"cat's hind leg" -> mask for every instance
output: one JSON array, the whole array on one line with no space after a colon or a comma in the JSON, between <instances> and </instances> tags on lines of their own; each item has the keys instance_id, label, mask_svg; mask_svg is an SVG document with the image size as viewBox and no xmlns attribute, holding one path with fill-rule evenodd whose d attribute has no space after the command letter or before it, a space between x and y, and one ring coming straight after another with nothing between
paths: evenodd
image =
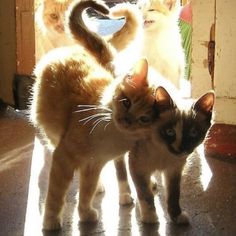
<instances>
[{"instance_id":1,"label":"cat's hind leg","mask_svg":"<svg viewBox=\"0 0 236 236\"><path fill-rule=\"evenodd\" d=\"M92 165L88 164L80 169L79 187L80 185L79 198L79 204L78 208L80 219L80 221L85 222L96 222L98 219L98 214L97 210L93 208L92 203L94 195L95 195L98 183L101 170L101 167L95 163L90 164Z\"/></svg>"},{"instance_id":2,"label":"cat's hind leg","mask_svg":"<svg viewBox=\"0 0 236 236\"><path fill-rule=\"evenodd\" d=\"M43 229L48 230L56 230L61 228L61 220L62 211L64 203L64 198L69 185L73 177L74 172L74 168L70 158L63 145L64 144L60 144L55 150L53 154L51 167L49 179L49 183L47 195L46 200L45 210L43 224Z\"/></svg>"},{"instance_id":3,"label":"cat's hind leg","mask_svg":"<svg viewBox=\"0 0 236 236\"><path fill-rule=\"evenodd\" d=\"M116 169L116 173L118 182L119 194L119 203L122 205L128 205L133 203L133 199L131 195L131 190L128 182L127 171L126 166L125 159L123 156L114 160L114 164Z\"/></svg>"}]
</instances>

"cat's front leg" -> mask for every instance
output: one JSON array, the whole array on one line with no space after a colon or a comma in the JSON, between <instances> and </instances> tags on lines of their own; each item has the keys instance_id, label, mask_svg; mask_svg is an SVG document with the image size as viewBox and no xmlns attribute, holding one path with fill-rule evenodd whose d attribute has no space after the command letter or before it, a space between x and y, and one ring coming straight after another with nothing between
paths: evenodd
<instances>
[{"instance_id":1,"label":"cat's front leg","mask_svg":"<svg viewBox=\"0 0 236 236\"><path fill-rule=\"evenodd\" d=\"M119 194L119 203L122 205L126 205L131 204L133 203L133 199L131 195L131 192L130 187L128 182L126 165L124 157L123 156L114 160L114 164L116 169L116 173L118 182Z\"/></svg>"},{"instance_id":2,"label":"cat's front leg","mask_svg":"<svg viewBox=\"0 0 236 236\"><path fill-rule=\"evenodd\" d=\"M62 211L64 203L64 198L69 185L73 177L74 169L70 159L67 155L66 151L62 145L55 149L53 154L51 167L49 179L49 183L46 201L44 217L43 224L43 229L48 230L56 230L61 228L61 220Z\"/></svg>"},{"instance_id":3,"label":"cat's front leg","mask_svg":"<svg viewBox=\"0 0 236 236\"><path fill-rule=\"evenodd\" d=\"M151 173L149 173L143 170L141 171L143 163L138 162L136 158L129 158L129 162L130 172L136 188L139 203L140 213L140 218L143 223L157 223L158 219L154 202L154 197L150 180L151 176Z\"/></svg>"},{"instance_id":4,"label":"cat's front leg","mask_svg":"<svg viewBox=\"0 0 236 236\"><path fill-rule=\"evenodd\" d=\"M179 203L180 195L180 185L181 179L182 173L181 175L182 169L178 171L178 167L175 171L167 171L164 173L165 181L166 192L167 204L167 209L170 217L172 221L178 224L188 224L189 222L188 216L186 212L182 211L182 210Z\"/></svg>"},{"instance_id":5,"label":"cat's front leg","mask_svg":"<svg viewBox=\"0 0 236 236\"><path fill-rule=\"evenodd\" d=\"M79 181L80 185L79 198L79 204L78 209L79 211L80 221L85 222L96 222L98 219L98 214L97 210L92 207L92 203L94 195L95 195L99 178L101 170L100 166L97 166L96 163L92 163L91 165L87 165L84 167L80 169L80 177Z\"/></svg>"}]
</instances>

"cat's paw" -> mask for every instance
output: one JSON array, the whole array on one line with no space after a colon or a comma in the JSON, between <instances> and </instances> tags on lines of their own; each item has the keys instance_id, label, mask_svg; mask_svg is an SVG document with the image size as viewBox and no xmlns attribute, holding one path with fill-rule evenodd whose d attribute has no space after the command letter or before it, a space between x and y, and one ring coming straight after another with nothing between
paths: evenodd
<instances>
[{"instance_id":1,"label":"cat's paw","mask_svg":"<svg viewBox=\"0 0 236 236\"><path fill-rule=\"evenodd\" d=\"M46 230L57 230L61 229L61 219L58 217L49 217L45 216L43 222L43 229Z\"/></svg>"},{"instance_id":2,"label":"cat's paw","mask_svg":"<svg viewBox=\"0 0 236 236\"><path fill-rule=\"evenodd\" d=\"M150 224L154 224L158 223L158 218L156 212L152 210L144 212L142 212L140 218L141 222Z\"/></svg>"},{"instance_id":3,"label":"cat's paw","mask_svg":"<svg viewBox=\"0 0 236 236\"><path fill-rule=\"evenodd\" d=\"M189 217L187 213L185 212L183 212L176 217L175 217L171 219L175 222L173 223L180 224L189 224Z\"/></svg>"},{"instance_id":4,"label":"cat's paw","mask_svg":"<svg viewBox=\"0 0 236 236\"><path fill-rule=\"evenodd\" d=\"M130 193L123 193L119 195L119 204L122 205L129 205L133 204L133 199Z\"/></svg>"},{"instance_id":5,"label":"cat's paw","mask_svg":"<svg viewBox=\"0 0 236 236\"><path fill-rule=\"evenodd\" d=\"M83 222L94 222L98 221L98 211L96 209L92 208L85 210L79 210L80 221Z\"/></svg>"}]
</instances>

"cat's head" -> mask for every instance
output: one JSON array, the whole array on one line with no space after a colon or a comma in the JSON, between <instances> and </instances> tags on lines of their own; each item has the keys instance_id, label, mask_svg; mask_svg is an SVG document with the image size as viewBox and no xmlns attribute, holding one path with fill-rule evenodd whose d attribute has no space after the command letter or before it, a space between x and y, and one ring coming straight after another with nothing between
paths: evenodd
<instances>
[{"instance_id":1,"label":"cat's head","mask_svg":"<svg viewBox=\"0 0 236 236\"><path fill-rule=\"evenodd\" d=\"M118 129L128 132L133 133L139 133L148 130L150 126L154 120L155 112L154 105L155 107L155 101L154 90L149 86L148 81L148 64L146 59L140 59L134 66L130 74L128 74L119 80L116 85L111 99L110 106L112 110L112 117Z\"/></svg>"},{"instance_id":2,"label":"cat's head","mask_svg":"<svg viewBox=\"0 0 236 236\"><path fill-rule=\"evenodd\" d=\"M72 0L44 0L43 7L42 15L43 19L44 26L49 30L60 34L65 32L65 14Z\"/></svg>"},{"instance_id":3,"label":"cat's head","mask_svg":"<svg viewBox=\"0 0 236 236\"><path fill-rule=\"evenodd\" d=\"M165 145L169 152L179 157L188 155L203 141L211 125L212 113L213 108L215 99L215 96L213 91L208 92L195 101L193 102L184 109L175 104L168 92L162 87L158 87L156 92L157 106L159 116L151 129L153 140L158 146L161 142L161 145Z\"/></svg>"},{"instance_id":4,"label":"cat's head","mask_svg":"<svg viewBox=\"0 0 236 236\"><path fill-rule=\"evenodd\" d=\"M179 0L140 0L138 3L141 10L143 14L144 22L144 29L149 31L150 30L156 30L160 29L164 27L168 27L169 24L176 23L178 18L179 8L180 5Z\"/></svg>"}]
</instances>

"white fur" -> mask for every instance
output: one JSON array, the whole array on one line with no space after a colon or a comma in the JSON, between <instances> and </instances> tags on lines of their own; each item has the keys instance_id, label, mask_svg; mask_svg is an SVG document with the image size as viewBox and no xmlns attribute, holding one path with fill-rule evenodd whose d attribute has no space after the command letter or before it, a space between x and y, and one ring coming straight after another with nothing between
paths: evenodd
<instances>
[{"instance_id":1,"label":"white fur","mask_svg":"<svg viewBox=\"0 0 236 236\"><path fill-rule=\"evenodd\" d=\"M165 3L160 0L146 0L144 4L143 3L141 8L143 15L144 21L153 21L153 23L148 24L144 24L143 46L142 51L142 56L146 57L150 65L162 74L165 78L169 80L179 89L180 79L184 77L185 61L184 51L183 50L181 40L181 36L179 30L178 23L179 7L177 3L173 6L171 10L168 9L165 14L157 10L153 11L147 11L154 8L154 3L159 2L158 4L165 7ZM175 0L170 1L174 4Z\"/></svg>"}]
</instances>

